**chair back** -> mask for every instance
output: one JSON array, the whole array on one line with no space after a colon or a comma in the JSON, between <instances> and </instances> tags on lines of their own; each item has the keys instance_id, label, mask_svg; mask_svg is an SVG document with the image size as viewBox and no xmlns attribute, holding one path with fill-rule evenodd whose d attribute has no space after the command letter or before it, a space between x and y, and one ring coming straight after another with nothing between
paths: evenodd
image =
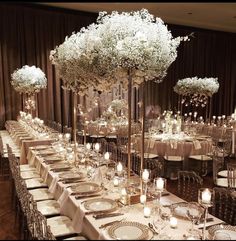
<instances>
[{"instance_id":1,"label":"chair back","mask_svg":"<svg viewBox=\"0 0 236 241\"><path fill-rule=\"evenodd\" d=\"M236 163L227 163L227 171L228 187L231 188L236 188Z\"/></svg>"},{"instance_id":2,"label":"chair back","mask_svg":"<svg viewBox=\"0 0 236 241\"><path fill-rule=\"evenodd\" d=\"M227 188L221 187L214 187L213 190L213 204L211 214L231 225L236 225L236 195L235 191L233 191Z\"/></svg>"},{"instance_id":3,"label":"chair back","mask_svg":"<svg viewBox=\"0 0 236 241\"><path fill-rule=\"evenodd\" d=\"M201 188L203 184L203 180L202 177L197 174L193 171L178 171L178 193L182 199L183 198L186 201L198 201L198 192L199 188Z\"/></svg>"}]
</instances>

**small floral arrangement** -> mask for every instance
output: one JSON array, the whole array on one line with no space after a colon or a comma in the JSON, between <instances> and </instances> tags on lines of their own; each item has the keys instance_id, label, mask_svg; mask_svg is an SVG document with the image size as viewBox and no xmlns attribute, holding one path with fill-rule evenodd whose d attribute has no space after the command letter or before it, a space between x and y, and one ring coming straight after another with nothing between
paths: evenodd
<instances>
[{"instance_id":1,"label":"small floral arrangement","mask_svg":"<svg viewBox=\"0 0 236 241\"><path fill-rule=\"evenodd\" d=\"M113 111L117 111L124 110L128 109L128 105L126 100L122 99L114 99L116 100L112 100L108 108L109 109L111 109Z\"/></svg>"},{"instance_id":2,"label":"small floral arrangement","mask_svg":"<svg viewBox=\"0 0 236 241\"><path fill-rule=\"evenodd\" d=\"M218 91L219 87L218 78L202 78L195 77L191 78L180 79L174 87L174 91L179 94L181 95L198 94L207 96L211 97L212 95Z\"/></svg>"},{"instance_id":3,"label":"small floral arrangement","mask_svg":"<svg viewBox=\"0 0 236 241\"><path fill-rule=\"evenodd\" d=\"M218 78L202 78L194 77L190 78L180 79L174 87L174 91L178 94L183 96L182 103L183 104L184 102L187 107L189 104L197 106L205 107L208 101L208 97L210 97L215 93L218 91L219 87Z\"/></svg>"},{"instance_id":4,"label":"small floral arrangement","mask_svg":"<svg viewBox=\"0 0 236 241\"><path fill-rule=\"evenodd\" d=\"M40 89L43 89L47 87L47 80L45 75L40 68L36 68L35 66L30 66L26 65L21 68L16 70L15 70L11 76L12 80L11 83L14 88L17 92L30 94L35 93L40 91Z\"/></svg>"}]
</instances>

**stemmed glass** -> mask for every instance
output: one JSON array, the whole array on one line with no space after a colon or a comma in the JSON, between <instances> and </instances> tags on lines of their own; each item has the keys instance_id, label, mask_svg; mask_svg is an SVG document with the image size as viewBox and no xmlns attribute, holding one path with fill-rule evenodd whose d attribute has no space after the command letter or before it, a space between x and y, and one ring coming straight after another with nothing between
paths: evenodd
<instances>
[{"instance_id":1,"label":"stemmed glass","mask_svg":"<svg viewBox=\"0 0 236 241\"><path fill-rule=\"evenodd\" d=\"M162 192L166 189L166 179L161 177L158 177L154 179L154 188L155 192L157 195L157 206L155 210L156 210L156 213L157 217L156 222L158 221L162 221L160 220L161 212L161 204L160 199L161 201L161 196Z\"/></svg>"},{"instance_id":2,"label":"stemmed glass","mask_svg":"<svg viewBox=\"0 0 236 241\"><path fill-rule=\"evenodd\" d=\"M203 206L205 210L204 215L204 222L203 231L202 240L205 240L206 238L206 221L208 214L208 208L212 206L213 204L213 189L204 188L200 188L198 191L198 203L202 206Z\"/></svg>"},{"instance_id":3,"label":"stemmed glass","mask_svg":"<svg viewBox=\"0 0 236 241\"><path fill-rule=\"evenodd\" d=\"M191 221L192 225L190 231L189 229L190 234L195 235L197 231L197 230L194 229L194 224L195 224L199 221L202 216L204 212L204 210L199 203L195 202L189 202L188 204L187 215L188 217Z\"/></svg>"}]
</instances>

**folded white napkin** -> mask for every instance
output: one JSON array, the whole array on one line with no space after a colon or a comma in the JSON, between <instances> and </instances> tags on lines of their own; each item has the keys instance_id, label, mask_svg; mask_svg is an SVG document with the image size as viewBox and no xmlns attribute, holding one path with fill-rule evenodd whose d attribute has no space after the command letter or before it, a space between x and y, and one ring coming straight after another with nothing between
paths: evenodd
<instances>
[{"instance_id":1,"label":"folded white napkin","mask_svg":"<svg viewBox=\"0 0 236 241\"><path fill-rule=\"evenodd\" d=\"M56 190L58 179L59 181L59 176L57 175L58 176L54 176L52 181L49 187L49 192L54 194Z\"/></svg>"},{"instance_id":2,"label":"folded white napkin","mask_svg":"<svg viewBox=\"0 0 236 241\"><path fill-rule=\"evenodd\" d=\"M97 168L92 178L92 181L95 182L100 185L103 181L102 173L100 168Z\"/></svg>"},{"instance_id":3,"label":"folded white napkin","mask_svg":"<svg viewBox=\"0 0 236 241\"><path fill-rule=\"evenodd\" d=\"M201 146L200 141L196 140L193 141L194 147L196 150L201 149Z\"/></svg>"},{"instance_id":4,"label":"folded white napkin","mask_svg":"<svg viewBox=\"0 0 236 241\"><path fill-rule=\"evenodd\" d=\"M30 159L29 158L28 162L30 166L34 166L36 155L36 153L34 152Z\"/></svg>"},{"instance_id":5,"label":"folded white napkin","mask_svg":"<svg viewBox=\"0 0 236 241\"><path fill-rule=\"evenodd\" d=\"M177 141L175 140L170 140L171 149L177 149Z\"/></svg>"},{"instance_id":6,"label":"folded white napkin","mask_svg":"<svg viewBox=\"0 0 236 241\"><path fill-rule=\"evenodd\" d=\"M44 170L42 174L42 177L45 183L46 183L48 177L49 169L50 171L50 167L51 166L47 165Z\"/></svg>"},{"instance_id":7,"label":"folded white napkin","mask_svg":"<svg viewBox=\"0 0 236 241\"><path fill-rule=\"evenodd\" d=\"M71 191L69 191L66 187L58 200L57 200L60 206L60 208L61 214L65 214L64 209L66 205L65 205L69 197Z\"/></svg>"},{"instance_id":8,"label":"folded white napkin","mask_svg":"<svg viewBox=\"0 0 236 241\"><path fill-rule=\"evenodd\" d=\"M150 144L149 142L150 146L149 144L150 148L154 148L155 142L155 140L150 140Z\"/></svg>"}]
</instances>

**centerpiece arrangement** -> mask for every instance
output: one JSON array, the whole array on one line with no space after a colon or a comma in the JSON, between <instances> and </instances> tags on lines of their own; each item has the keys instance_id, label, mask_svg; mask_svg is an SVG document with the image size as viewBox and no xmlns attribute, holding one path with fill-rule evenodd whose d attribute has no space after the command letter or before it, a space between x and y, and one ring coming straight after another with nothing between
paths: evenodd
<instances>
[{"instance_id":1,"label":"centerpiece arrangement","mask_svg":"<svg viewBox=\"0 0 236 241\"><path fill-rule=\"evenodd\" d=\"M86 29L82 28L78 34L72 34L71 38L66 38L64 43L51 52L50 60L58 67L60 75L64 81L64 88L70 89L75 92L83 94L91 85L97 90L104 91L109 90L116 81L120 81L123 87L128 89L128 178L130 178L130 165L131 161L130 157L131 149L131 94L132 86L139 86L147 81L152 80L158 83L161 82L167 73L168 68L177 56L177 48L181 42L189 40L188 36L174 38L161 19L153 17L145 8L139 11L125 12L120 13L113 11L110 15L105 12L100 12L96 23L89 25ZM141 169L143 161L143 154L142 154ZM144 147L144 140L143 143L142 153L143 153ZM146 105L143 103L143 110Z\"/></svg>"},{"instance_id":2,"label":"centerpiece arrangement","mask_svg":"<svg viewBox=\"0 0 236 241\"><path fill-rule=\"evenodd\" d=\"M47 86L47 79L44 73L41 69L34 66L30 66L26 65L21 68L14 71L11 76L12 80L11 83L14 89L25 97L25 95L27 96L26 101L24 98L24 104L26 109L30 111L35 110L36 106L36 102L34 98L33 99L30 97L35 97L38 92L42 89L45 89Z\"/></svg>"},{"instance_id":3,"label":"centerpiece arrangement","mask_svg":"<svg viewBox=\"0 0 236 241\"><path fill-rule=\"evenodd\" d=\"M114 79L120 82L124 88L128 89L128 170L130 170L131 124L131 94L132 86L138 87L148 81L152 80L158 83L166 76L168 68L177 56L177 48L181 42L189 40L188 36L174 38L163 22L160 18L156 18L145 9L139 11L125 12L120 13L113 11L110 15L105 12L100 12L97 21L97 26L92 33L97 41L96 48L96 52L90 60L93 67L93 74L102 78L102 82L112 83ZM143 168L144 144L143 140L141 153L141 171ZM143 139L144 140L144 122L145 104L143 99L142 109L143 108ZM128 178L130 177L130 173L128 173Z\"/></svg>"},{"instance_id":4,"label":"centerpiece arrangement","mask_svg":"<svg viewBox=\"0 0 236 241\"><path fill-rule=\"evenodd\" d=\"M199 107L204 107L208 104L208 100L209 96L211 98L213 94L218 92L219 87L218 78L203 78L193 77L191 78L185 78L178 81L174 87L174 91L178 94L182 96L182 99L181 104L185 104L185 106L191 105L196 107L201 106Z\"/></svg>"}]
</instances>

